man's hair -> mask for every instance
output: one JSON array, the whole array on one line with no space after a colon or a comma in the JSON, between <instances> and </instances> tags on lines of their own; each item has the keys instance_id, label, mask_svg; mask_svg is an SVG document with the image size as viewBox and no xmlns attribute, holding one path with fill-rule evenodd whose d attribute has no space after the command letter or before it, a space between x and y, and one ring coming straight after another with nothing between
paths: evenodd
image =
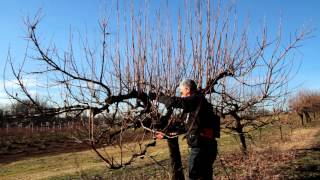
<instances>
[{"instance_id":1,"label":"man's hair","mask_svg":"<svg viewBox=\"0 0 320 180\"><path fill-rule=\"evenodd\" d=\"M180 87L185 87L189 88L191 92L196 92L197 90L197 84L195 83L196 82L190 79L185 79L180 83Z\"/></svg>"}]
</instances>

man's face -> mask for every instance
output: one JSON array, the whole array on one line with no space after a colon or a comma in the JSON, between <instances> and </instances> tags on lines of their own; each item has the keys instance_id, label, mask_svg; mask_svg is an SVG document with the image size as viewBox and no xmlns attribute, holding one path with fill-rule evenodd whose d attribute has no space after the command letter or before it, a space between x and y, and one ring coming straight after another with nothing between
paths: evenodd
<instances>
[{"instance_id":1,"label":"man's face","mask_svg":"<svg viewBox=\"0 0 320 180\"><path fill-rule=\"evenodd\" d=\"M180 89L181 97L186 97L191 95L191 93L190 88L184 86L180 86Z\"/></svg>"}]
</instances>

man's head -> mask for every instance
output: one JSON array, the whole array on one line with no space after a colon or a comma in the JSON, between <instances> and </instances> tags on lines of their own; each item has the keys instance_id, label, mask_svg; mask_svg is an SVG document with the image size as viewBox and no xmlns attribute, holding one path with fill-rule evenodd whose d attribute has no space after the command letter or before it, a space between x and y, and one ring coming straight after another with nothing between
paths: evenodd
<instances>
[{"instance_id":1,"label":"man's head","mask_svg":"<svg viewBox=\"0 0 320 180\"><path fill-rule=\"evenodd\" d=\"M187 79L183 80L180 84L179 88L180 88L181 95L182 97L186 97L191 95L197 91L197 86L195 82L193 80L189 79Z\"/></svg>"}]
</instances>

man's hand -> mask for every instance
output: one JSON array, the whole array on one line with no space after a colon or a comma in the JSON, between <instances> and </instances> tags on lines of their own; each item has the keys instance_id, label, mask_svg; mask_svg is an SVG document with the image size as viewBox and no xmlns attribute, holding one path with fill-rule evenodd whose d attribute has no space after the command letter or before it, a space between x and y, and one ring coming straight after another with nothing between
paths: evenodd
<instances>
[{"instance_id":1,"label":"man's hand","mask_svg":"<svg viewBox=\"0 0 320 180\"><path fill-rule=\"evenodd\" d=\"M177 136L177 133L176 132L172 132L168 133L167 137L164 133L160 132L158 132L155 134L155 138L158 139L167 139L174 136Z\"/></svg>"},{"instance_id":2,"label":"man's hand","mask_svg":"<svg viewBox=\"0 0 320 180\"><path fill-rule=\"evenodd\" d=\"M156 139L164 139L165 135L164 137L164 133L161 132L157 132L155 135Z\"/></svg>"}]
</instances>

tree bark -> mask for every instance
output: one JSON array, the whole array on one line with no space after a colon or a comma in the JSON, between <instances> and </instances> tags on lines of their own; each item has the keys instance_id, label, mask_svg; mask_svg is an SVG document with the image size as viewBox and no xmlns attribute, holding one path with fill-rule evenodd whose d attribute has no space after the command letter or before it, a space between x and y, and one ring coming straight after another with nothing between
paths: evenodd
<instances>
[{"instance_id":1,"label":"tree bark","mask_svg":"<svg viewBox=\"0 0 320 180\"><path fill-rule=\"evenodd\" d=\"M283 140L283 136L282 127L280 124L279 128L280 132L280 136L281 140Z\"/></svg>"},{"instance_id":2,"label":"tree bark","mask_svg":"<svg viewBox=\"0 0 320 180\"><path fill-rule=\"evenodd\" d=\"M241 149L243 153L244 154L246 155L247 154L247 150L246 141L243 131L243 125L242 127L241 123L239 119L236 119L236 131L238 134L240 139L241 145Z\"/></svg>"},{"instance_id":3,"label":"tree bark","mask_svg":"<svg viewBox=\"0 0 320 180\"><path fill-rule=\"evenodd\" d=\"M311 122L311 118L308 112L305 112L306 122L309 123Z\"/></svg>"},{"instance_id":4,"label":"tree bark","mask_svg":"<svg viewBox=\"0 0 320 180\"><path fill-rule=\"evenodd\" d=\"M304 114L298 113L299 118L300 116L302 126L304 126L303 115Z\"/></svg>"}]
</instances>

